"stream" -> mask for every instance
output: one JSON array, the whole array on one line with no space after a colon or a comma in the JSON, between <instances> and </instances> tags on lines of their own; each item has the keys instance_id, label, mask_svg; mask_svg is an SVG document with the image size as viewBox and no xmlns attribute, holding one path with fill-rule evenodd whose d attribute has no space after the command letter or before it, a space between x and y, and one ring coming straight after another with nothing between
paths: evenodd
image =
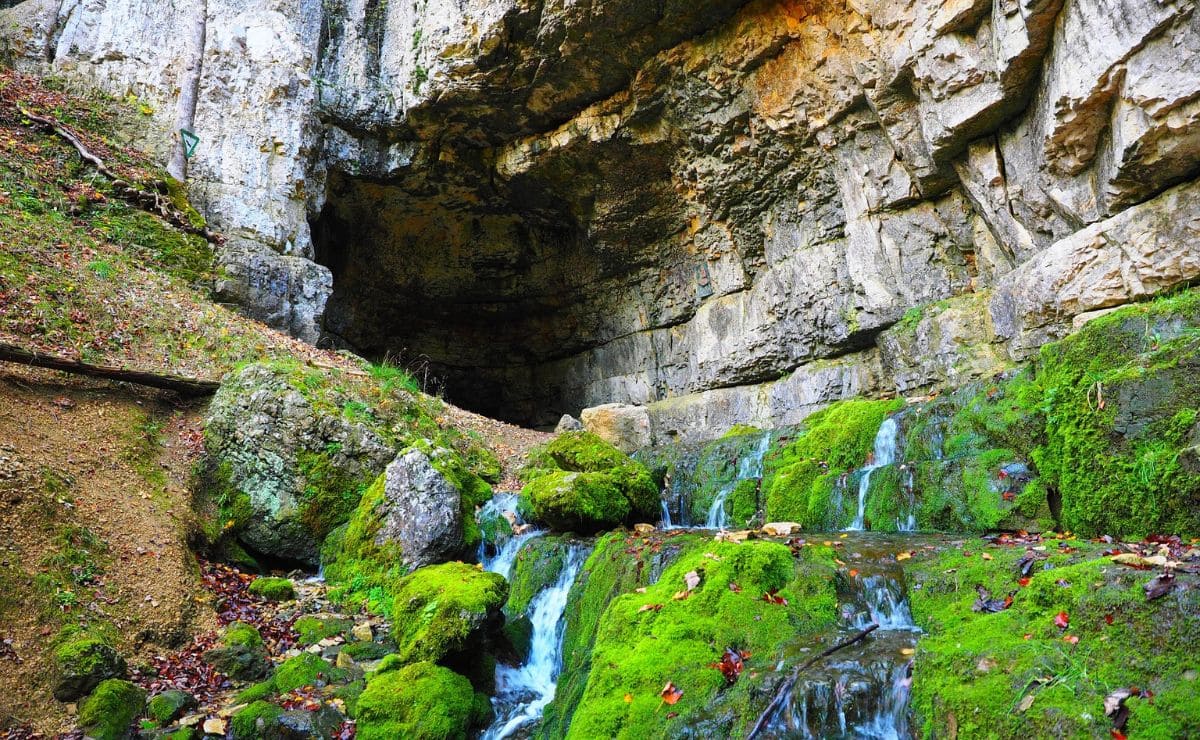
<instances>
[{"instance_id":1,"label":"stream","mask_svg":"<svg viewBox=\"0 0 1200 740\"><path fill-rule=\"evenodd\" d=\"M866 514L871 472L896 462L897 424L889 419L882 425L874 441L873 454L859 472L857 512L852 525L838 537L844 557L853 558L858 574L841 594L841 623L827 641L839 642L873 624L879 625L871 637L825 658L820 671L810 671L797 682L766 726L765 736L817 738L850 737L886 740L912 737L907 724L912 655L920 632L909 609L902 567L895 562L893 553L935 540L935 536L870 532ZM526 661L518 666L497 665L497 695L492 699L496 720L481 736L489 740L527 736L540 720L545 706L553 699L562 660L563 625L568 594L591 549L586 544L573 544L556 579L533 598L525 613L533 627L532 647ZM734 478L720 489L701 526L687 523L687 500L677 507L684 522L673 523L665 490L661 529L725 530L730 524L725 505L728 497L740 481L762 479L764 458L773 438L765 433L760 440L744 447L736 462ZM521 549L543 533L527 525L516 511L517 495L500 492L480 513L480 520L503 515L517 532L483 544L479 554L483 568L509 577ZM809 647L796 647L775 667L781 672L808 659ZM911 531L911 517L896 523L901 531Z\"/></svg>"}]
</instances>

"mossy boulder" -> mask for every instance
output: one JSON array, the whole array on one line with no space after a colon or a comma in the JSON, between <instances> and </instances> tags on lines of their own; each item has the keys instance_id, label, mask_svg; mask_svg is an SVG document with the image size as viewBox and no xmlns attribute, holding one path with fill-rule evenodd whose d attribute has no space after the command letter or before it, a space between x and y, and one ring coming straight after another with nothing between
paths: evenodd
<instances>
[{"instance_id":1,"label":"mossy boulder","mask_svg":"<svg viewBox=\"0 0 1200 740\"><path fill-rule=\"evenodd\" d=\"M313 645L325 639L348 633L354 626L353 620L328 616L306 615L295 620L292 627L296 634L298 644L305 647Z\"/></svg>"},{"instance_id":2,"label":"mossy boulder","mask_svg":"<svg viewBox=\"0 0 1200 740\"><path fill-rule=\"evenodd\" d=\"M322 540L351 517L363 493L400 451L414 444L452 451L453 463L443 466L471 501L483 495L487 479L498 479L499 461L475 436L437 424L443 403L420 393L411 379L399 368L364 364L361 372L312 367L291 359L248 364L229 374L210 405L205 427L205 460L198 484L201 506L215 522L211 537L232 533L253 552L317 565Z\"/></svg>"},{"instance_id":3,"label":"mossy boulder","mask_svg":"<svg viewBox=\"0 0 1200 740\"><path fill-rule=\"evenodd\" d=\"M356 705L357 737L361 740L390 740L403 737L424 740L443 740L466 737L475 715L475 692L466 678L431 662L418 662L396 669L377 673L370 678Z\"/></svg>"},{"instance_id":4,"label":"mossy boulder","mask_svg":"<svg viewBox=\"0 0 1200 740\"><path fill-rule=\"evenodd\" d=\"M346 682L352 677L348 671L335 667L319 656L312 653L305 652L288 659L277 666L271 678L248 688L240 693L237 698L237 702L250 702L274 696L307 686L322 686Z\"/></svg>"},{"instance_id":5,"label":"mossy boulder","mask_svg":"<svg viewBox=\"0 0 1200 740\"><path fill-rule=\"evenodd\" d=\"M571 544L569 540L563 537L544 536L531 539L521 549L514 560L509 582L509 595L504 610L509 617L514 617L524 614L533 598L547 586L553 584L558 577L566 563Z\"/></svg>"},{"instance_id":6,"label":"mossy boulder","mask_svg":"<svg viewBox=\"0 0 1200 740\"><path fill-rule=\"evenodd\" d=\"M1190 737L1200 733L1200 693L1196 689L1198 665L1193 647L1200 638L1200 624L1194 616L1200 608L1200 591L1194 575L1178 573L1175 590L1163 597L1148 601L1143 587L1158 574L1116 564L1103 554L1109 545L1069 539L1049 548L1024 587L1020 587L1018 562L1028 554L1024 547L973 546L921 552L905 564L914 621L926 632L918 643L914 664L911 703L917 736L973 738L1010 737L1108 737L1113 723L1104 710L1105 697L1115 688L1136 686L1153 693L1153 699L1131 698L1125 702L1131 713L1125 733L1132 737ZM997 613L974 612L977 586L1000 598L1012 592L1012 606ZM1056 626L1055 617L1062 611L1068 616L1067 629Z\"/></svg>"},{"instance_id":7,"label":"mossy boulder","mask_svg":"<svg viewBox=\"0 0 1200 740\"><path fill-rule=\"evenodd\" d=\"M501 626L501 610L508 596L508 584L501 575L483 571L475 566L459 562L452 562L418 569L395 584L391 612L392 636L397 646L397 655L402 662L423 661L437 662L476 646L482 634Z\"/></svg>"},{"instance_id":8,"label":"mossy boulder","mask_svg":"<svg viewBox=\"0 0 1200 740\"><path fill-rule=\"evenodd\" d=\"M279 719L283 714L284 710L279 706L264 700L258 700L252 702L236 712L231 716L230 729L234 740L255 740L272 737Z\"/></svg>"},{"instance_id":9,"label":"mossy boulder","mask_svg":"<svg viewBox=\"0 0 1200 740\"><path fill-rule=\"evenodd\" d=\"M89 693L104 679L125 677L127 670L126 662L106 640L96 636L83 635L73 637L58 645L54 652L56 676L53 694L58 701L74 701Z\"/></svg>"},{"instance_id":10,"label":"mossy boulder","mask_svg":"<svg viewBox=\"0 0 1200 740\"><path fill-rule=\"evenodd\" d=\"M612 527L624 522L657 520L660 506L657 486L649 470L595 435L588 432L579 431L565 433L530 453L529 464L521 473L528 482L522 492L524 507L535 519L561 531L592 532Z\"/></svg>"},{"instance_id":11,"label":"mossy boulder","mask_svg":"<svg viewBox=\"0 0 1200 740\"><path fill-rule=\"evenodd\" d=\"M293 583L290 579L274 577L259 577L254 580L248 588L249 593L263 598L269 601L288 601L295 598L295 588Z\"/></svg>"},{"instance_id":12,"label":"mossy boulder","mask_svg":"<svg viewBox=\"0 0 1200 740\"><path fill-rule=\"evenodd\" d=\"M241 622L234 622L227 626L222 633L221 645L205 652L202 658L220 672L236 680L254 680L261 679L269 673L271 668L263 641L257 629L252 625Z\"/></svg>"},{"instance_id":13,"label":"mossy boulder","mask_svg":"<svg viewBox=\"0 0 1200 740\"><path fill-rule=\"evenodd\" d=\"M149 699L146 710L148 717L160 726L166 726L181 716L188 710L197 706L196 698L189 693L173 689L162 692Z\"/></svg>"},{"instance_id":14,"label":"mossy boulder","mask_svg":"<svg viewBox=\"0 0 1200 740\"><path fill-rule=\"evenodd\" d=\"M143 713L146 701L146 691L128 681L120 679L106 679L100 683L90 695L79 704L78 722L85 735L96 740L123 740L131 736L133 723Z\"/></svg>"},{"instance_id":15,"label":"mossy boulder","mask_svg":"<svg viewBox=\"0 0 1200 740\"><path fill-rule=\"evenodd\" d=\"M786 648L835 628L838 618L835 566L831 548L805 548L797 558L785 545L759 541L729 543L698 535L679 538L682 551L654 585L616 596L600 616L584 690L566 728L566 737L670 737L684 735L702 719L729 717L719 732L729 735L744 730L737 722L750 724L770 699L748 679L731 686L713 666L730 646L751 654L749 669L774 667ZM664 714L660 692L669 681L684 690L684 698ZM776 603L762 598L768 591L787 603ZM543 729L545 734L563 731L561 724ZM699 583L688 586L692 573ZM558 706L553 716L566 709Z\"/></svg>"}]
</instances>

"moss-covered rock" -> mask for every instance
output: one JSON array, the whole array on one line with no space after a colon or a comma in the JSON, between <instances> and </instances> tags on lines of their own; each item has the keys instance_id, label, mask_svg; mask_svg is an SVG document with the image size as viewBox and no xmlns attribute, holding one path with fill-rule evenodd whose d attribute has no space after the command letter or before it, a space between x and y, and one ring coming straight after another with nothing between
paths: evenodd
<instances>
[{"instance_id":1,"label":"moss-covered rock","mask_svg":"<svg viewBox=\"0 0 1200 740\"><path fill-rule=\"evenodd\" d=\"M765 516L768 521L792 521L814 530L842 529L853 520L856 506L844 502L845 477L849 472L867 463L878 430L886 417L904 406L903 400L873 400L853 399L836 403L808 417L795 438L783 444L765 458L762 486L765 500Z\"/></svg>"},{"instance_id":2,"label":"moss-covered rock","mask_svg":"<svg viewBox=\"0 0 1200 740\"><path fill-rule=\"evenodd\" d=\"M151 698L147 705L147 716L160 726L168 725L188 710L197 706L196 698L184 691L172 689L158 694Z\"/></svg>"},{"instance_id":3,"label":"moss-covered rock","mask_svg":"<svg viewBox=\"0 0 1200 740\"><path fill-rule=\"evenodd\" d=\"M423 661L437 662L471 647L485 629L500 627L500 611L508 597L508 584L501 575L483 571L474 566L458 561L419 569L396 583L391 612L392 636L397 646L397 654L402 662Z\"/></svg>"},{"instance_id":4,"label":"moss-covered rock","mask_svg":"<svg viewBox=\"0 0 1200 740\"><path fill-rule=\"evenodd\" d=\"M257 700L247 705L233 714L231 718L230 727L234 740L254 740L271 737L272 731L283 713L283 709L275 704L262 700Z\"/></svg>"},{"instance_id":5,"label":"moss-covered rock","mask_svg":"<svg viewBox=\"0 0 1200 740\"><path fill-rule=\"evenodd\" d=\"M452 738L466 738L475 713L475 692L467 679L446 668L427 662L418 662L396 669L377 673L370 678L356 705L357 737L363 740L391 740L395 738L411 738L423 740L444 740Z\"/></svg>"},{"instance_id":6,"label":"moss-covered rock","mask_svg":"<svg viewBox=\"0 0 1200 740\"><path fill-rule=\"evenodd\" d=\"M522 498L532 517L562 531L593 532L633 520L657 520L659 511L658 487L647 468L589 432L566 432L549 443L531 452L528 465L521 474L528 482L522 492Z\"/></svg>"},{"instance_id":7,"label":"moss-covered rock","mask_svg":"<svg viewBox=\"0 0 1200 740\"><path fill-rule=\"evenodd\" d=\"M1200 732L1200 692L1196 691L1197 662L1192 647L1200 637L1200 624L1193 616L1200 607L1200 593L1190 581L1196 577L1182 574L1175 592L1148 602L1142 587L1157 574L1119 565L1101 554L1106 545L1067 540L1062 547L1050 547L1025 587L1019 586L1017 562L1027 554L1024 547L987 547L988 560L974 546L919 553L905 565L915 622L927 633L918 643L913 675L912 704L918 734L929 738L956 734L963 739L1001 737L1107 737L1113 724L1104 711L1104 698L1115 688L1136 686L1153 692L1153 700L1131 698L1126 703L1132 712L1126 732L1131 737L1186 737ZM973 611L978 586L999 597L1012 592L1012 607L994 614ZM1055 615L1065 611L1069 621L1066 630L1055 625Z\"/></svg>"},{"instance_id":8,"label":"moss-covered rock","mask_svg":"<svg viewBox=\"0 0 1200 740\"><path fill-rule=\"evenodd\" d=\"M307 686L320 686L345 682L352 676L348 671L335 667L319 656L312 653L305 652L288 659L276 667L270 679L254 685L241 692L237 698L238 702L250 702L274 696Z\"/></svg>"},{"instance_id":9,"label":"moss-covered rock","mask_svg":"<svg viewBox=\"0 0 1200 740\"><path fill-rule=\"evenodd\" d=\"M287 601L295 598L295 588L293 583L290 579L274 577L259 577L254 580L248 588L249 593L263 598L269 601Z\"/></svg>"},{"instance_id":10,"label":"moss-covered rock","mask_svg":"<svg viewBox=\"0 0 1200 740\"><path fill-rule=\"evenodd\" d=\"M297 619L293 624L293 629L296 633L298 644L306 647L317 643L325 639L348 633L354 626L353 620L337 618L328 616L307 615Z\"/></svg>"},{"instance_id":11,"label":"moss-covered rock","mask_svg":"<svg viewBox=\"0 0 1200 740\"><path fill-rule=\"evenodd\" d=\"M565 565L571 542L565 538L548 536L531 539L519 551L514 561L509 581L509 594L504 611L511 618L524 614L533 598L543 589L555 581Z\"/></svg>"},{"instance_id":12,"label":"moss-covered rock","mask_svg":"<svg viewBox=\"0 0 1200 740\"><path fill-rule=\"evenodd\" d=\"M199 490L202 507L221 523L214 534L232 532L254 552L316 564L322 539L350 518L362 494L400 450L417 443L453 451L469 501L488 486L479 475L497 477L498 462L476 437L437 424L442 402L419 393L401 369L365 364L365 374L313 367L291 360L254 363L241 367L226 379L210 406L205 429L206 460Z\"/></svg>"},{"instance_id":13,"label":"moss-covered rock","mask_svg":"<svg viewBox=\"0 0 1200 740\"><path fill-rule=\"evenodd\" d=\"M727 646L751 653L753 666L773 666L788 643L831 629L838 619L833 557L830 548L805 548L796 560L788 547L770 542L718 543L707 537L693 536L680 543L683 551L652 586L615 597L603 612L596 635L585 689L565 734L569 737L671 737L686 733L701 717L724 716L751 723L764 703L764 692L747 676L731 687L713 666ZM669 681L684 691L683 698L665 715L660 692ZM686 576L694 572L700 583L689 590ZM768 591L788 603L776 603L762 598Z\"/></svg>"},{"instance_id":14,"label":"moss-covered rock","mask_svg":"<svg viewBox=\"0 0 1200 740\"><path fill-rule=\"evenodd\" d=\"M257 629L252 625L241 622L234 622L227 626L222 633L221 645L205 652L203 658L220 672L236 680L257 680L267 675L271 669L264 643Z\"/></svg>"},{"instance_id":15,"label":"moss-covered rock","mask_svg":"<svg viewBox=\"0 0 1200 740\"><path fill-rule=\"evenodd\" d=\"M80 703L78 721L86 736L98 740L122 740L131 736L133 723L142 714L146 700L146 691L127 681L120 679L107 679L99 683L91 694Z\"/></svg>"},{"instance_id":16,"label":"moss-covered rock","mask_svg":"<svg viewBox=\"0 0 1200 740\"><path fill-rule=\"evenodd\" d=\"M59 645L54 652L56 675L53 696L60 701L73 701L89 693L104 679L125 677L127 670L126 662L106 640L97 636L84 634L71 637Z\"/></svg>"}]
</instances>

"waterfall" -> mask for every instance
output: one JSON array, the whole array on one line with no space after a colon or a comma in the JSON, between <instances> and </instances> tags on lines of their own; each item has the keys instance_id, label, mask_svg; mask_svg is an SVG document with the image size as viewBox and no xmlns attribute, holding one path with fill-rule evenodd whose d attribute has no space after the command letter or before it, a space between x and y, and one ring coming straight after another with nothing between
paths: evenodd
<instances>
[{"instance_id":1,"label":"waterfall","mask_svg":"<svg viewBox=\"0 0 1200 740\"><path fill-rule=\"evenodd\" d=\"M753 450L738 460L735 478L722 488L715 498L709 509L703 528L712 529L726 529L729 524L725 504L728 497L742 480L761 479L763 471L763 462L771 442L771 434L763 434Z\"/></svg>"},{"instance_id":2,"label":"waterfall","mask_svg":"<svg viewBox=\"0 0 1200 740\"><path fill-rule=\"evenodd\" d=\"M878 624L881 630L917 630L911 612L899 581L890 575L879 574L861 575L856 581L858 596L864 608L858 611L851 620L852 626L860 631L872 623Z\"/></svg>"},{"instance_id":3,"label":"waterfall","mask_svg":"<svg viewBox=\"0 0 1200 740\"><path fill-rule=\"evenodd\" d=\"M898 426L894 419L888 418L882 424L875 438L872 460L862 468L862 476L859 482L857 514L853 522L847 529L851 531L860 531L865 529L865 510L867 495L869 490L871 474L876 469L892 464L895 459L898 431Z\"/></svg>"},{"instance_id":4,"label":"waterfall","mask_svg":"<svg viewBox=\"0 0 1200 740\"><path fill-rule=\"evenodd\" d=\"M674 529L675 525L673 524L668 504L664 498L661 502L662 521L660 526L664 530Z\"/></svg>"},{"instance_id":5,"label":"waterfall","mask_svg":"<svg viewBox=\"0 0 1200 740\"><path fill-rule=\"evenodd\" d=\"M490 542L486 537L481 541L478 556L480 562L485 570L498 573L508 578L517 555L526 542L544 532L527 525L517 510L518 495L514 493L498 493L480 509L477 520L482 524L498 517L503 517L513 524L515 528L523 526L529 527L521 533L502 536Z\"/></svg>"},{"instance_id":6,"label":"waterfall","mask_svg":"<svg viewBox=\"0 0 1200 740\"><path fill-rule=\"evenodd\" d=\"M481 736L486 740L498 740L511 736L527 725L540 719L544 708L554 697L558 675L560 671L565 611L569 592L588 554L588 548L577 545L571 545L564 565L555 582L541 591L531 602L526 612L533 626L530 655L521 667L498 666L496 671L497 695L492 701L497 715L495 722Z\"/></svg>"}]
</instances>

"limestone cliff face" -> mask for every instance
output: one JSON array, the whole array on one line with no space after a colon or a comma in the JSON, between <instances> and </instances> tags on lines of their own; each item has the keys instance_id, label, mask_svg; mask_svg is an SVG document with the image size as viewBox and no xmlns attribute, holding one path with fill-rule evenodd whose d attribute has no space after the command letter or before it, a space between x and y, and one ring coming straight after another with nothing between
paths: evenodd
<instances>
[{"instance_id":1,"label":"limestone cliff face","mask_svg":"<svg viewBox=\"0 0 1200 740\"><path fill-rule=\"evenodd\" d=\"M646 404L657 438L698 436L734 422L790 423L830 400L861 393L915 392L987 373L1030 353L1094 311L1148 296L1200 276L1200 19L1189 0L862 0L743 2L727 0L179 0L167 5L150 0L32 0L2 13L7 55L151 104L164 133L186 125L203 139L187 171L192 192L214 223L234 236L222 257L228 276L221 289L252 312L301 335L411 360L426 357L447 379L450 398L508 418L552 423L561 412L610 401Z\"/></svg>"}]
</instances>

